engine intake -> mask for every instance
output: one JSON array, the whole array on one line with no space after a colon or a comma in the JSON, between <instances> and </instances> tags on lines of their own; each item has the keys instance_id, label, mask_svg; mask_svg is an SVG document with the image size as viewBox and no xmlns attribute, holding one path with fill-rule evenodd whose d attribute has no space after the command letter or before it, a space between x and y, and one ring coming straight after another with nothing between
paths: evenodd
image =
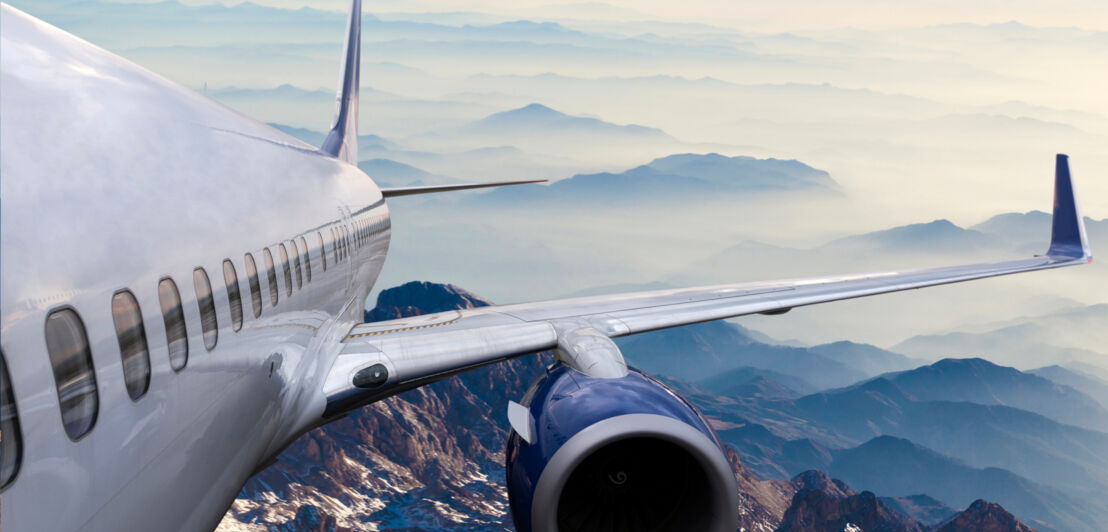
<instances>
[{"instance_id":1,"label":"engine intake","mask_svg":"<svg viewBox=\"0 0 1108 532\"><path fill-rule=\"evenodd\" d=\"M723 531L732 532L737 528L738 506L734 477L714 431L691 405L659 381L633 370L621 378L592 378L563 366L557 366L533 385L524 399L535 421L535 437L530 445L513 432L508 443L508 492L517 531L533 531Z\"/></svg>"}]
</instances>

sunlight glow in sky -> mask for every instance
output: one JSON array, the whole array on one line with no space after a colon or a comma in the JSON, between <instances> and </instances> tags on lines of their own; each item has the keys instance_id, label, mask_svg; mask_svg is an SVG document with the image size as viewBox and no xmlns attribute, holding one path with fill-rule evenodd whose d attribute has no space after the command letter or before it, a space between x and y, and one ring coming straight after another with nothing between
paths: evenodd
<instances>
[{"instance_id":1,"label":"sunlight glow in sky","mask_svg":"<svg viewBox=\"0 0 1108 532\"><path fill-rule=\"evenodd\" d=\"M851 0L832 2L817 0L763 0L738 2L731 0L699 0L695 2L674 2L666 0L613 0L609 2L552 3L546 0L478 0L465 3L439 0L388 0L364 2L365 11L373 13L451 12L476 11L514 16L545 16L618 20L634 20L651 19L703 23L763 31L787 31L844 28L884 29L900 27L960 23L993 24L1014 21L1036 26L1077 27L1088 29L1108 30L1108 3L1101 0L1062 0L1047 2L1036 0L936 0L921 2L906 0ZM308 7L329 10L345 10L350 3L344 0L253 0L257 4L287 8ZM211 4L213 0L183 0L187 4ZM225 0L219 3L234 5L242 2Z\"/></svg>"}]
</instances>

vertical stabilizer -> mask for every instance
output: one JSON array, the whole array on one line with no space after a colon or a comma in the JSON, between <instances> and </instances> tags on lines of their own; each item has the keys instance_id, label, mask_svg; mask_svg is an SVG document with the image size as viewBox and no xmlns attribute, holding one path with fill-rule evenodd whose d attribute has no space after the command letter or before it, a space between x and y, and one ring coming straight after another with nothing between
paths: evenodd
<instances>
[{"instance_id":1,"label":"vertical stabilizer","mask_svg":"<svg viewBox=\"0 0 1108 532\"><path fill-rule=\"evenodd\" d=\"M361 0L352 0L347 29L345 45L341 65L335 112L331 128L320 150L356 166L358 160L357 151L360 62Z\"/></svg>"}]
</instances>

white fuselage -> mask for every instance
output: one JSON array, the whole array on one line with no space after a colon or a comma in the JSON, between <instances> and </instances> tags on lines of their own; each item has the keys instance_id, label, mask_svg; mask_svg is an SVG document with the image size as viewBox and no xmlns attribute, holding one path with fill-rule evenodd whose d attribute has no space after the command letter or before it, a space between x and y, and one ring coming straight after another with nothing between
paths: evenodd
<instances>
[{"instance_id":1,"label":"white fuselage","mask_svg":"<svg viewBox=\"0 0 1108 532\"><path fill-rule=\"evenodd\" d=\"M7 532L81 530L210 530L218 523L246 478L300 434L321 422L326 400L319 389L349 328L362 320L363 304L383 265L389 242L389 214L378 187L358 169L5 5L2 20L2 127L0 169L0 334L21 428L19 471L2 493L1 528ZM63 428L58 388L44 336L45 317L62 307L75 310L87 331L98 403L94 427L74 441ZM125 386L120 344L112 314L112 295L126 288L138 299L148 345L150 377L147 393L132 401ZM171 367L157 284L166 276L176 283L182 301L188 341L187 365L178 372ZM194 270L202 267L211 281L218 326L215 347L206 349L194 280ZM242 329L234 331L223 261L234 264L243 312ZM249 252L257 263L262 309L256 318L244 256ZM278 300L274 306L263 249L273 254ZM282 267L281 244L290 256L288 284Z\"/></svg>"}]
</instances>

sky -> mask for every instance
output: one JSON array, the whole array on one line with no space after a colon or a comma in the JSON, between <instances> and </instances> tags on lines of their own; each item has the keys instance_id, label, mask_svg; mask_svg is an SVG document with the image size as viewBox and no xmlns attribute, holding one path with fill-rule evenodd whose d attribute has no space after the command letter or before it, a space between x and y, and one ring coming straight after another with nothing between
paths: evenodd
<instances>
[{"instance_id":1,"label":"sky","mask_svg":"<svg viewBox=\"0 0 1108 532\"><path fill-rule=\"evenodd\" d=\"M618 173L669 155L691 153L796 160L829 173L841 192L833 197L773 199L756 197L615 210L550 208L525 214L497 208L469 209L464 198L395 202L394 240L381 286L417 279L456 282L500 303L558 297L603 285L688 284L836 272L826 270L925 265L931 255L950 261L960 257L927 252L859 262L810 254L779 267L753 252L736 263L705 268L734 247L808 249L848 235L946 219L966 229L999 213L1049 210L1054 153L1069 153L1085 213L1098 220L1108 216L1108 69L1101 68L1108 50L1108 3L1077 0L1048 3L1023 1L903 2L725 1L566 3L482 0L464 4L408 0L364 3L361 133L382 137L376 148L362 142L362 160L382 159L414 168L420 179L447 182L544 178L556 181L580 174ZM13 5L262 121L319 135L330 122L347 2L340 0L205 3L14 0ZM1102 269L1089 274L1057 274L1057 282L1038 277L915 298L891 298L892 306L866 303L849 312L799 311L770 325L780 334L815 341L862 338L887 345L924 331L941 331L984 314L1007 320L1034 311L1038 301L1091 304L1108 301ZM483 127L491 117L536 103L572 117L593 119L592 131L561 130L529 123L513 130ZM643 137L620 127L631 124L653 132ZM873 323L847 323L849 315L871 316ZM382 184L397 175L371 174Z\"/></svg>"},{"instance_id":2,"label":"sky","mask_svg":"<svg viewBox=\"0 0 1108 532\"><path fill-rule=\"evenodd\" d=\"M365 3L366 10L378 13L397 13L474 11L514 16L556 16L576 18L596 17L613 20L650 19L702 23L763 31L787 31L847 28L887 29L925 25L957 23L993 24L1017 20L1034 26L1053 26L1108 30L1108 6L1101 0L1065 0L1049 2L1034 0L934 0L923 2L908 0L850 0L831 2L819 0L763 0L738 2L731 0L700 0L689 2L650 0L557 3L544 0L481 0L466 2L463 9L454 1L391 0ZM301 7L345 11L349 3L343 0L254 0L256 4L293 9ZM211 0L184 0L189 4L207 4ZM241 3L233 0L220 3L231 5Z\"/></svg>"}]
</instances>

